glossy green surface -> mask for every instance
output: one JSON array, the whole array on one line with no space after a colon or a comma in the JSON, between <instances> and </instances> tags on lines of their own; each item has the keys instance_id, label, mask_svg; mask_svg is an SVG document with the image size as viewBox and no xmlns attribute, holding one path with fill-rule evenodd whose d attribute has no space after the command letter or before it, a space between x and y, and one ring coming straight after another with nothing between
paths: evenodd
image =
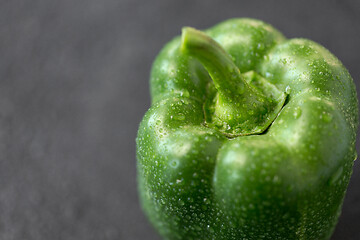
<instances>
[{"instance_id":1,"label":"glossy green surface","mask_svg":"<svg viewBox=\"0 0 360 240\"><path fill-rule=\"evenodd\" d=\"M167 44L155 60L151 75L151 85L152 105L141 122L137 138L138 180L141 204L150 221L165 239L313 239L329 239L336 224L352 170L353 161L356 157L355 140L358 121L358 108L355 87L351 77L338 59L317 43L304 39L287 39L270 25L254 19L231 19L204 31L227 52L250 89L262 84L266 96L279 93L287 95L285 104L268 129L263 129L257 134L243 134L245 128L238 128L231 139L226 129L210 122L215 118L225 122L232 128L237 124L216 110L218 90L213 70L193 51L178 37ZM236 106L236 113L248 112L248 104L242 107ZM254 123L254 115L248 114L250 124ZM272 112L271 108L265 108L264 112ZM247 121L239 116L238 121Z\"/></svg>"}]
</instances>

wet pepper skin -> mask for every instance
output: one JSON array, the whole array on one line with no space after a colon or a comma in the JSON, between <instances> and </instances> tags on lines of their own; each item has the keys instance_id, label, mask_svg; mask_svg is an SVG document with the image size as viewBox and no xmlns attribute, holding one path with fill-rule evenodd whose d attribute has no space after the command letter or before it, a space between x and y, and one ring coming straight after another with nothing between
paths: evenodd
<instances>
[{"instance_id":1,"label":"wet pepper skin","mask_svg":"<svg viewBox=\"0 0 360 240\"><path fill-rule=\"evenodd\" d=\"M141 204L148 218L164 239L214 239L235 240L244 239L300 239L313 240L329 239L337 222L346 190L352 171L353 162L356 157L355 143L358 120L358 106L355 88L351 77L339 60L323 47L307 39L287 39L278 31L268 24L255 19L229 19L203 32L188 28L184 29L182 38L177 37L166 45L154 62L150 80L152 105L141 122L137 139L137 172Z\"/></svg>"}]
</instances>

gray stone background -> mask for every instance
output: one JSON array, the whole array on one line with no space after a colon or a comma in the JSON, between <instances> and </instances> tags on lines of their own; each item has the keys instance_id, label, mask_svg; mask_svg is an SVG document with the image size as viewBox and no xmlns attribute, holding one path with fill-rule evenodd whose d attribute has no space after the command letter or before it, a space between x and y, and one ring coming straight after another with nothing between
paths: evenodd
<instances>
[{"instance_id":1,"label":"gray stone background","mask_svg":"<svg viewBox=\"0 0 360 240\"><path fill-rule=\"evenodd\" d=\"M261 19L272 24L289 37L305 37L321 43L338 57L350 71L358 88L360 83L360 0L261 1L257 0L231 1L210 0L204 1L172 1L88 0L38 1L0 0L0 240L100 240L104 239L115 240L155 240L160 238L148 223L139 207L136 186L135 138L138 125L143 115L150 105L148 79L152 62L162 46L174 36L180 34L181 27L185 25L201 28L207 28L223 20L234 17L252 17ZM357 160L338 226L332 239L360 239L360 164Z\"/></svg>"}]
</instances>

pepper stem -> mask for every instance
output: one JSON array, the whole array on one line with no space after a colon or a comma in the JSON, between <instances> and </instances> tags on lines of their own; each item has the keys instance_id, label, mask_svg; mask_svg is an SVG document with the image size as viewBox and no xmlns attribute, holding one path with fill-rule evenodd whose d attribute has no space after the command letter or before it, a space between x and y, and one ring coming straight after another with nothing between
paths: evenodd
<instances>
[{"instance_id":1,"label":"pepper stem","mask_svg":"<svg viewBox=\"0 0 360 240\"><path fill-rule=\"evenodd\" d=\"M228 136L233 136L254 134L263 132L271 123L277 115L284 103L286 95L280 93L279 99L269 99L269 97L274 95L265 91L277 91L276 87L269 83L263 78L255 73L245 79L238 68L233 61L231 56L214 40L204 33L191 27L184 27L182 30L182 43L181 48L182 52L191 56L200 61L207 71L212 79L217 92L211 101L209 108L211 117L207 119L208 124L216 128ZM261 81L261 86L265 86L262 90L259 84L255 84L256 87L250 86L253 81Z\"/></svg>"},{"instance_id":2,"label":"pepper stem","mask_svg":"<svg viewBox=\"0 0 360 240\"><path fill-rule=\"evenodd\" d=\"M231 56L215 41L204 33L191 27L184 27L182 30L182 50L197 58L204 66L207 70L213 81L218 91L229 98L232 98L233 96L243 92L248 87L245 81L243 80L239 70L232 60Z\"/></svg>"}]
</instances>

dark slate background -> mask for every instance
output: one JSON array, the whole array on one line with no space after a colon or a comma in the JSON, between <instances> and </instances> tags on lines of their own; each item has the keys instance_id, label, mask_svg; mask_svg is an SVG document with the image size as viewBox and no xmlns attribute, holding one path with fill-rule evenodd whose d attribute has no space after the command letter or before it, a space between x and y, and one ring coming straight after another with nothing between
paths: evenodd
<instances>
[{"instance_id":1,"label":"dark slate background","mask_svg":"<svg viewBox=\"0 0 360 240\"><path fill-rule=\"evenodd\" d=\"M135 138L138 125L150 103L148 82L151 63L163 45L174 36L179 34L182 26L187 25L199 28L207 28L223 20L234 17L255 17L271 23L289 37L305 37L319 42L341 59L352 75L359 89L360 79L360 1L356 0L249 1L196 1L184 0L180 1L70 0L56 1L50 0L36 1L0 0L0 214L0 240L58 240L98 240L102 239L117 240L155 240L160 238L148 223L139 207L136 186ZM334 240L360 239L360 164L358 159L355 163L354 172L345 201L342 215L333 237Z\"/></svg>"}]
</instances>

